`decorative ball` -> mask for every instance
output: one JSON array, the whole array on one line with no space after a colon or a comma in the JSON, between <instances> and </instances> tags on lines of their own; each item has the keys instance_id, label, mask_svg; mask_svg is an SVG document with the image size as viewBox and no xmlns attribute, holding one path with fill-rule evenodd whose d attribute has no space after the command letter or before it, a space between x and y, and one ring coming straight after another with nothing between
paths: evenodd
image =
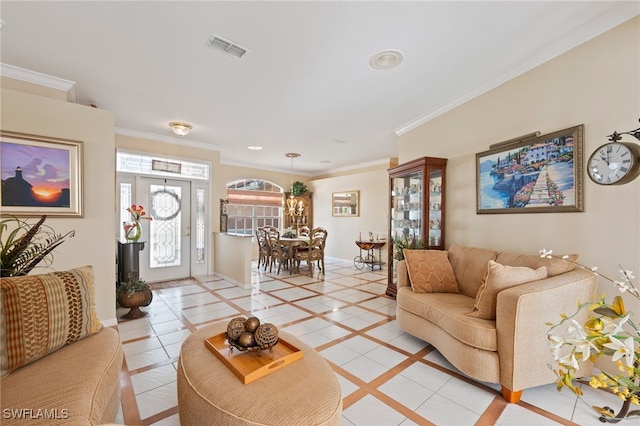
<instances>
[{"instance_id":1,"label":"decorative ball","mask_svg":"<svg viewBox=\"0 0 640 426\"><path fill-rule=\"evenodd\" d=\"M254 333L259 326L260 326L260 320L256 317L249 317L245 322L244 324L246 331L251 332L249 333Z\"/></svg>"},{"instance_id":2,"label":"decorative ball","mask_svg":"<svg viewBox=\"0 0 640 426\"><path fill-rule=\"evenodd\" d=\"M249 332L243 332L238 339L238 344L239 344L244 347L248 347L255 346L256 341L253 334Z\"/></svg>"},{"instance_id":3,"label":"decorative ball","mask_svg":"<svg viewBox=\"0 0 640 426\"><path fill-rule=\"evenodd\" d=\"M245 332L245 324L246 318L242 317L238 317L233 319L228 323L227 330L227 336L229 339L236 340Z\"/></svg>"},{"instance_id":4,"label":"decorative ball","mask_svg":"<svg viewBox=\"0 0 640 426\"><path fill-rule=\"evenodd\" d=\"M255 332L254 337L257 344L261 347L272 347L278 340L278 329L274 324L266 323L259 326Z\"/></svg>"}]
</instances>

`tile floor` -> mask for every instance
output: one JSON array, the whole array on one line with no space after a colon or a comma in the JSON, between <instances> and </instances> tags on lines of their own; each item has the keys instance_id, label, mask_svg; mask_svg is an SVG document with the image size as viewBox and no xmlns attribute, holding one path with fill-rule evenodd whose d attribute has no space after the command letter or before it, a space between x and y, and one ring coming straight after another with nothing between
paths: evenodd
<instances>
[{"instance_id":1,"label":"tile floor","mask_svg":"<svg viewBox=\"0 0 640 426\"><path fill-rule=\"evenodd\" d=\"M118 327L124 347L125 361L121 375L122 403L116 422L129 425L179 425L176 390L176 366L182 341L194 330L215 321L227 321L236 316L254 315L296 336L320 352L331 365L341 385L343 400L342 424L346 426L437 425L601 425L587 405L565 390L560 393L551 385L525 390L520 404L507 404L500 396L497 385L476 382L459 373L430 345L403 332L395 323L395 301L385 296L386 271L356 270L350 262L327 259L326 275L320 275L316 267L312 278L302 266L300 275L290 275L286 270L278 275L254 268L252 289L244 290L216 276L208 276L180 282L179 286L155 290L152 304L145 309L149 314L142 319L119 322ZM601 405L605 399L617 410L621 404L616 397L587 388L585 399ZM120 317L127 309L118 309ZM626 420L624 424L640 424Z\"/></svg>"}]
</instances>

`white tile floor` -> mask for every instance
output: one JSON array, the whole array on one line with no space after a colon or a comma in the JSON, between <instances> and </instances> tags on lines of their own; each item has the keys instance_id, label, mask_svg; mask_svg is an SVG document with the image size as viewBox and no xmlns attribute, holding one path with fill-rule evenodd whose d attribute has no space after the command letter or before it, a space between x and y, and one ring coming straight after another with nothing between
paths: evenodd
<instances>
[{"instance_id":1,"label":"white tile floor","mask_svg":"<svg viewBox=\"0 0 640 426\"><path fill-rule=\"evenodd\" d=\"M124 345L125 365L121 376L123 385L122 406L116 422L131 425L178 425L176 386L176 363L183 340L195 329L215 321L227 321L236 316L250 314L272 323L315 348L329 361L340 383L344 400L342 424L346 426L437 425L601 425L598 419L588 406L566 390L558 393L554 384L526 390L520 404L507 404L498 393L499 385L475 382L463 376L428 344L403 332L395 323L395 301L385 296L387 271L358 271L351 263L328 259L326 276L321 276L316 267L313 278L307 275L290 275L286 270L277 275L254 268L252 289L243 290L216 276L200 277L176 287L154 290L154 301L146 310L149 314L141 319L118 323L118 328ZM617 410L621 401L603 392L586 388L586 400L602 406L604 399ZM627 421L622 424L640 425L640 421ZM118 309L119 316L127 311Z\"/></svg>"}]
</instances>

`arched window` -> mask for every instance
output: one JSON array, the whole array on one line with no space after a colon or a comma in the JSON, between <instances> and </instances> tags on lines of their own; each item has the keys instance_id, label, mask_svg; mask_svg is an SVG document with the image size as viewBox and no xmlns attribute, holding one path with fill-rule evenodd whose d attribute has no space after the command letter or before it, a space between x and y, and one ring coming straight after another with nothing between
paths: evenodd
<instances>
[{"instance_id":1,"label":"arched window","mask_svg":"<svg viewBox=\"0 0 640 426\"><path fill-rule=\"evenodd\" d=\"M257 179L244 179L227 184L227 232L242 235L253 235L255 228L270 225L279 228L280 226L283 195L283 188L270 182Z\"/></svg>"}]
</instances>

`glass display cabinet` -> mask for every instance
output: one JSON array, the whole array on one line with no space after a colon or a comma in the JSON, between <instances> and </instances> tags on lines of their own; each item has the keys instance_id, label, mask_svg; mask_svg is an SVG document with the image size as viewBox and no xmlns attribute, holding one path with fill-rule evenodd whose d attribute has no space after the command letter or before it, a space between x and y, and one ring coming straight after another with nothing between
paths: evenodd
<instances>
[{"instance_id":1,"label":"glass display cabinet","mask_svg":"<svg viewBox=\"0 0 640 426\"><path fill-rule=\"evenodd\" d=\"M444 250L445 226L445 174L447 159L430 157L424 157L397 166L389 169L390 201L388 267L388 284L386 295L395 298L397 291L397 278L396 265L403 257L402 248L418 248L440 250Z\"/></svg>"}]
</instances>

